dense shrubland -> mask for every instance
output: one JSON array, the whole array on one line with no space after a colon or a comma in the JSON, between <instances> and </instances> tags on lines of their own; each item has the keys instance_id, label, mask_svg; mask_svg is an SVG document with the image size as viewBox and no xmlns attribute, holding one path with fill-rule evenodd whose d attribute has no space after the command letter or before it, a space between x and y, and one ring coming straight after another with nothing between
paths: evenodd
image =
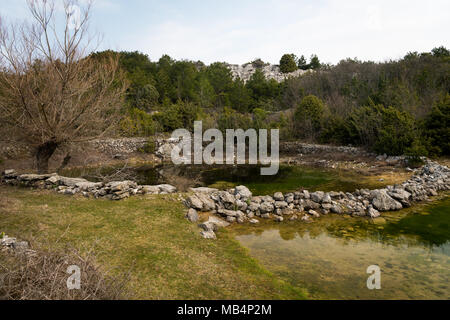
<instances>
[{"instance_id":1,"label":"dense shrubland","mask_svg":"<svg viewBox=\"0 0 450 320\"><path fill-rule=\"evenodd\" d=\"M317 56L313 55L308 64L303 56L299 58L292 54L285 54L279 63L283 72L292 72L298 68L316 70L297 77L288 79L281 83L266 79L261 69L265 63L259 59L251 62L257 70L245 84L241 79L234 79L226 63L214 63L208 66L201 62L177 61L166 55L156 62L151 62L146 55L136 52L100 52L93 56L117 55L131 85L126 95L126 108L120 129L124 135L150 135L156 132L169 132L179 127L192 128L193 120L204 120L204 129L215 127L222 129L231 128L280 128L282 140L301 139L313 142L359 145L381 154L398 155L403 154L436 156L449 153L450 53L443 46L428 53L408 53L403 59L378 63L347 59L334 66L321 64Z\"/></svg>"}]
</instances>

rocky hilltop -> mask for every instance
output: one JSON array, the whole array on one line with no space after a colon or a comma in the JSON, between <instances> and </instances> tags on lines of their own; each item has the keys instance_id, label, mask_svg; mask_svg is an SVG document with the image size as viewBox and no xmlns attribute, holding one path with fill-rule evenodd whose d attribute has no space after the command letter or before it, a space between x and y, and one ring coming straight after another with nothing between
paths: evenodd
<instances>
[{"instance_id":1,"label":"rocky hilltop","mask_svg":"<svg viewBox=\"0 0 450 320\"><path fill-rule=\"evenodd\" d=\"M296 77L305 73L309 71L301 70L299 69L291 73L282 73L279 66L275 65L265 64L261 66L257 66L251 63L246 64L242 65L229 64L228 66L230 69L234 78L240 78L245 82L249 80L254 73L259 69L261 70L267 79L273 79L277 81L277 82L281 82L286 79L290 77Z\"/></svg>"}]
</instances>

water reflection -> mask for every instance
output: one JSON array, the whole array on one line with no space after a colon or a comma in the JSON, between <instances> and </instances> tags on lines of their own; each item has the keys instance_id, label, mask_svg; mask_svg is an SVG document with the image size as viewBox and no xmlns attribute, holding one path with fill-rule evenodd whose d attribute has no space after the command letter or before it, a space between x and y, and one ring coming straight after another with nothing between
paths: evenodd
<instances>
[{"instance_id":1,"label":"water reflection","mask_svg":"<svg viewBox=\"0 0 450 320\"><path fill-rule=\"evenodd\" d=\"M374 223L364 219L350 219L337 216L330 216L309 224L297 222L290 222L276 225L266 222L254 227L236 226L234 230L236 237L242 244L250 249L250 253L271 271L296 286L307 288L313 297L336 299L450 299L450 231L448 227L450 216L450 199L448 198L435 205L385 215L385 221L378 221ZM382 290L368 290L366 286L367 277L366 268L373 264L380 265L382 272Z\"/></svg>"}]
</instances>

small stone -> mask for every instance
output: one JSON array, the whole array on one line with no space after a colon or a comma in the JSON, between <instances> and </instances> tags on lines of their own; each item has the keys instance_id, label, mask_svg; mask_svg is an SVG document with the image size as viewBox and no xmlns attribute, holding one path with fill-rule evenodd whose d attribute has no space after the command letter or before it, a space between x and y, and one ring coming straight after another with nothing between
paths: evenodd
<instances>
[{"instance_id":1,"label":"small stone","mask_svg":"<svg viewBox=\"0 0 450 320\"><path fill-rule=\"evenodd\" d=\"M283 222L284 220L285 219L281 216L276 215L274 219L275 219L276 222Z\"/></svg>"},{"instance_id":2,"label":"small stone","mask_svg":"<svg viewBox=\"0 0 450 320\"><path fill-rule=\"evenodd\" d=\"M201 231L200 233L203 238L208 239L217 239L215 232L210 230L211 231Z\"/></svg>"},{"instance_id":3,"label":"small stone","mask_svg":"<svg viewBox=\"0 0 450 320\"><path fill-rule=\"evenodd\" d=\"M187 211L186 215L187 219L191 222L197 222L199 218L198 214L196 210L192 208L191 208Z\"/></svg>"},{"instance_id":4,"label":"small stone","mask_svg":"<svg viewBox=\"0 0 450 320\"><path fill-rule=\"evenodd\" d=\"M276 201L284 201L284 197L282 193L280 192L276 192L273 197Z\"/></svg>"}]
</instances>

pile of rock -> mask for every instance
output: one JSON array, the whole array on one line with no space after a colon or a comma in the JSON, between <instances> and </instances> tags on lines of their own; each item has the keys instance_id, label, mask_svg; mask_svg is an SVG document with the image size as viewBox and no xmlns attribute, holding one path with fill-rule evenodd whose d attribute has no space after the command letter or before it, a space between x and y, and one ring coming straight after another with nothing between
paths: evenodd
<instances>
[{"instance_id":1,"label":"pile of rock","mask_svg":"<svg viewBox=\"0 0 450 320\"><path fill-rule=\"evenodd\" d=\"M82 178L72 178L60 176L56 174L45 174L41 175L35 174L18 174L13 170L7 170L3 172L2 179L3 182L10 185L19 185L42 189L53 189L62 194L72 195L81 194L86 197L103 198L114 200L119 200L127 198L133 195L142 194L165 194L174 193L178 190L173 186L166 184L153 186L143 185L139 185L133 181L114 181L106 183L100 182L91 182Z\"/></svg>"},{"instance_id":2,"label":"pile of rock","mask_svg":"<svg viewBox=\"0 0 450 320\"><path fill-rule=\"evenodd\" d=\"M0 251L4 251L12 253L19 253L29 255L33 255L37 252L29 248L29 243L26 241L18 241L16 238L10 237L6 235L0 235Z\"/></svg>"},{"instance_id":3,"label":"pile of rock","mask_svg":"<svg viewBox=\"0 0 450 320\"><path fill-rule=\"evenodd\" d=\"M372 218L380 217L380 212L398 210L411 206L411 203L425 200L430 196L436 196L439 191L450 190L450 169L435 162L428 162L418 173L402 184L374 190L362 189L352 193L336 192L326 192L318 191L311 193L307 190L303 190L284 194L278 191L272 196L253 196L247 187L241 186L225 191L208 188L201 188L191 189L193 194L188 197L185 202L189 209L188 218L192 221L197 221L191 217L197 217L196 211L212 212L221 216L229 223L243 223L247 221L251 223L258 223L258 218L272 219L279 222L286 219L293 220L300 219L306 221L331 213L340 214L346 214L354 216L368 216Z\"/></svg>"},{"instance_id":4,"label":"pile of rock","mask_svg":"<svg viewBox=\"0 0 450 320\"><path fill-rule=\"evenodd\" d=\"M230 70L234 79L239 78L245 82L247 82L256 71L256 70L260 70L268 80L273 79L277 81L277 82L281 82L289 78L297 77L306 73L307 71L299 69L291 73L281 73L279 65L273 65L267 64L259 67L255 66L251 63L241 65L231 64L227 65Z\"/></svg>"}]
</instances>

